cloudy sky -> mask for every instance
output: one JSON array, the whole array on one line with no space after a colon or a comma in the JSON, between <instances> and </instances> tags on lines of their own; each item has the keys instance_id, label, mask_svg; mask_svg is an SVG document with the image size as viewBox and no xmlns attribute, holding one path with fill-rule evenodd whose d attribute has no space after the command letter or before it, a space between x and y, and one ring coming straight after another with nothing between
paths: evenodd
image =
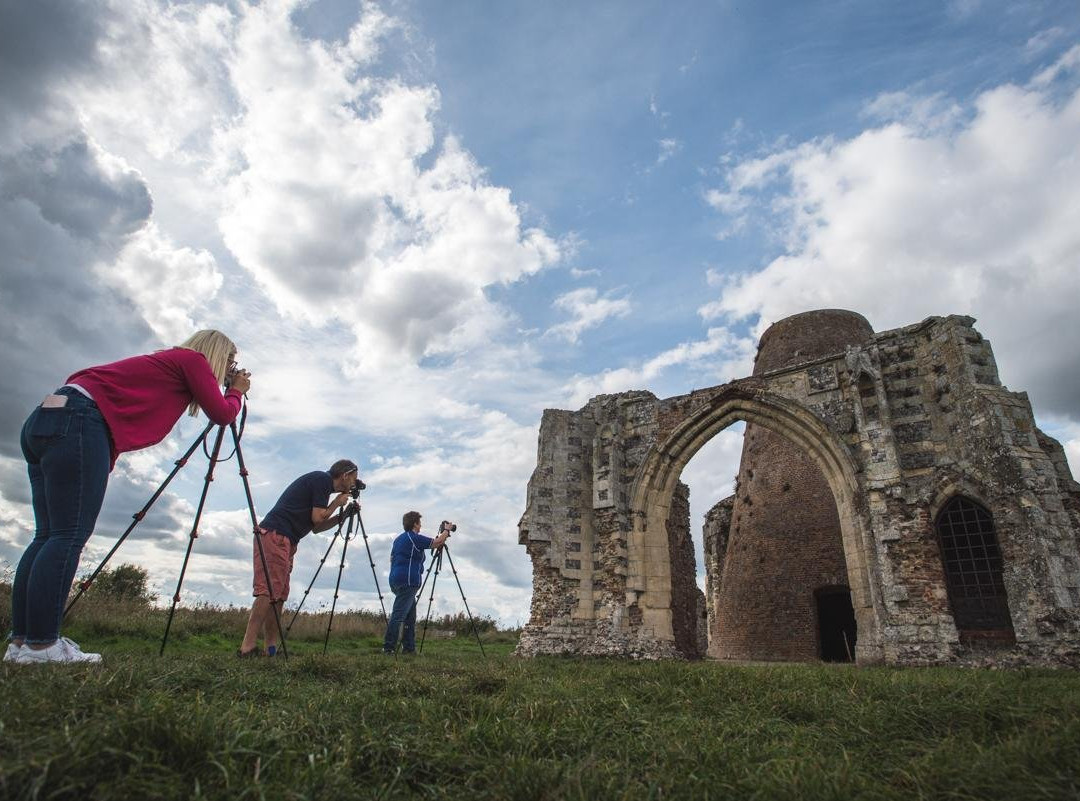
<instances>
[{"instance_id":1,"label":"cloudy sky","mask_svg":"<svg viewBox=\"0 0 1080 801\"><path fill-rule=\"evenodd\" d=\"M18 431L30 408L74 370L173 344L201 326L222 328L236 340L253 381L244 451L260 516L292 477L348 456L362 465L365 526L384 588L389 543L407 509L459 522L452 550L472 610L513 626L527 619L532 567L516 535L543 408L578 408L595 394L645 388L666 397L749 374L756 336L773 320L814 307L853 308L881 331L942 314L971 314L995 348L1005 385L1029 392L1040 426L1065 444L1075 473L1080 469L1080 57L1080 6L1072 0L711 2L599 2L277 0L216 2L0 0L0 569L10 570L33 532ZM249 603L250 527L235 460L217 467L183 602ZM147 565L156 587L171 596L207 467L194 457L115 559ZM93 568L204 425L187 418L161 446L121 458L82 567ZM740 444L738 431L726 431L702 450L686 470L696 529L706 508L729 492ZM354 542L343 582L346 606L378 606L362 540ZM293 577L298 601L330 539L321 534L303 541ZM339 550L307 601L313 609L329 603ZM441 612L462 608L451 583L437 600Z\"/></svg>"}]
</instances>

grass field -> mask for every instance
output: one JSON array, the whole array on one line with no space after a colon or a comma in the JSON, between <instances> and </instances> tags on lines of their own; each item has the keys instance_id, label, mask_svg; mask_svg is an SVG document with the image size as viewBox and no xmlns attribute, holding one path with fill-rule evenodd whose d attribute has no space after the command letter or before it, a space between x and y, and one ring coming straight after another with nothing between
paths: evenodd
<instances>
[{"instance_id":1,"label":"grass field","mask_svg":"<svg viewBox=\"0 0 1080 801\"><path fill-rule=\"evenodd\" d=\"M88 649L105 652L103 666L0 667L0 799L316 799L389 798L548 799L1075 799L1080 797L1080 675L1075 672L857 668L814 665L737 666L714 663L653 663L568 659L521 660L511 656L513 636L489 631L485 636L486 659L468 637L430 639L418 658L381 656L377 634L357 624L332 632L328 655L322 655L325 625L293 638L290 659L236 660L240 614L204 608L178 618L164 658L157 655L163 619L160 612L83 614L68 631Z\"/></svg>"}]
</instances>

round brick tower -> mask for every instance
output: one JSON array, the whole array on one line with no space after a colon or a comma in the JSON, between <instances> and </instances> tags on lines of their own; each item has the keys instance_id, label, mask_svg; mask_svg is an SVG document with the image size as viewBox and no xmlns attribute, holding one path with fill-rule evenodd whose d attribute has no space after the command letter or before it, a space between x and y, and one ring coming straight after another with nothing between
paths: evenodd
<instances>
[{"instance_id":1,"label":"round brick tower","mask_svg":"<svg viewBox=\"0 0 1080 801\"><path fill-rule=\"evenodd\" d=\"M806 452L780 436L760 426L747 424L721 579L713 602L709 654L715 658L780 661L811 661L823 658L844 660L843 654L854 653L854 620L847 591L847 573L835 500L820 470ZM755 376L845 351L845 346L867 343L874 331L863 316L845 310L819 310L794 315L770 325L761 338L753 372Z\"/></svg>"}]
</instances>

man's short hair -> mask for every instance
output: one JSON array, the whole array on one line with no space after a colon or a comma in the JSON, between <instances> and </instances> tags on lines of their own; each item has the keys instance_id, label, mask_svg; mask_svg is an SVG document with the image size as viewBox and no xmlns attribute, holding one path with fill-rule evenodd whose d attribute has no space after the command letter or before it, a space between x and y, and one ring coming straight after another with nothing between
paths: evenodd
<instances>
[{"instance_id":1,"label":"man's short hair","mask_svg":"<svg viewBox=\"0 0 1080 801\"><path fill-rule=\"evenodd\" d=\"M346 459L342 459L335 462L331 467L329 471L331 477L335 479L349 472L358 470L357 465L351 461Z\"/></svg>"},{"instance_id":2,"label":"man's short hair","mask_svg":"<svg viewBox=\"0 0 1080 801\"><path fill-rule=\"evenodd\" d=\"M415 511L409 511L403 515L403 531L412 531L415 526L421 521L421 514Z\"/></svg>"}]
</instances>

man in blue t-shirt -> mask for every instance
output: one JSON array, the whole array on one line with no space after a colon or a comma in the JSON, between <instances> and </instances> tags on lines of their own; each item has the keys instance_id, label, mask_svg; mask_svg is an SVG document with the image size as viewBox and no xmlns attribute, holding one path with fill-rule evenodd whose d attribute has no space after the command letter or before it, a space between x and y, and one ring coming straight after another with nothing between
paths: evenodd
<instances>
[{"instance_id":1,"label":"man in blue t-shirt","mask_svg":"<svg viewBox=\"0 0 1080 801\"><path fill-rule=\"evenodd\" d=\"M262 653L257 647L257 639L262 632L268 655L275 655L278 636L277 624L289 592L289 582L298 541L309 533L324 531L338 524L341 516L332 514L349 502L351 489L357 479L357 465L351 461L343 459L334 463L328 471L315 471L302 475L290 484L258 526L258 534L266 564L264 571L257 542L253 549L253 593L255 597L244 638L237 656L256 656ZM270 574L271 587L267 586L266 571ZM339 493L331 503L330 492ZM278 608L276 619L271 605Z\"/></svg>"},{"instance_id":2,"label":"man in blue t-shirt","mask_svg":"<svg viewBox=\"0 0 1080 801\"><path fill-rule=\"evenodd\" d=\"M394 653L400 636L403 654L415 653L416 596L420 589L426 549L439 550L449 535L449 530L440 530L434 539L421 534L421 514L412 510L403 516L403 531L394 541L391 552L391 565L389 577L389 584L395 598L384 639L383 652L389 654Z\"/></svg>"}]
</instances>

